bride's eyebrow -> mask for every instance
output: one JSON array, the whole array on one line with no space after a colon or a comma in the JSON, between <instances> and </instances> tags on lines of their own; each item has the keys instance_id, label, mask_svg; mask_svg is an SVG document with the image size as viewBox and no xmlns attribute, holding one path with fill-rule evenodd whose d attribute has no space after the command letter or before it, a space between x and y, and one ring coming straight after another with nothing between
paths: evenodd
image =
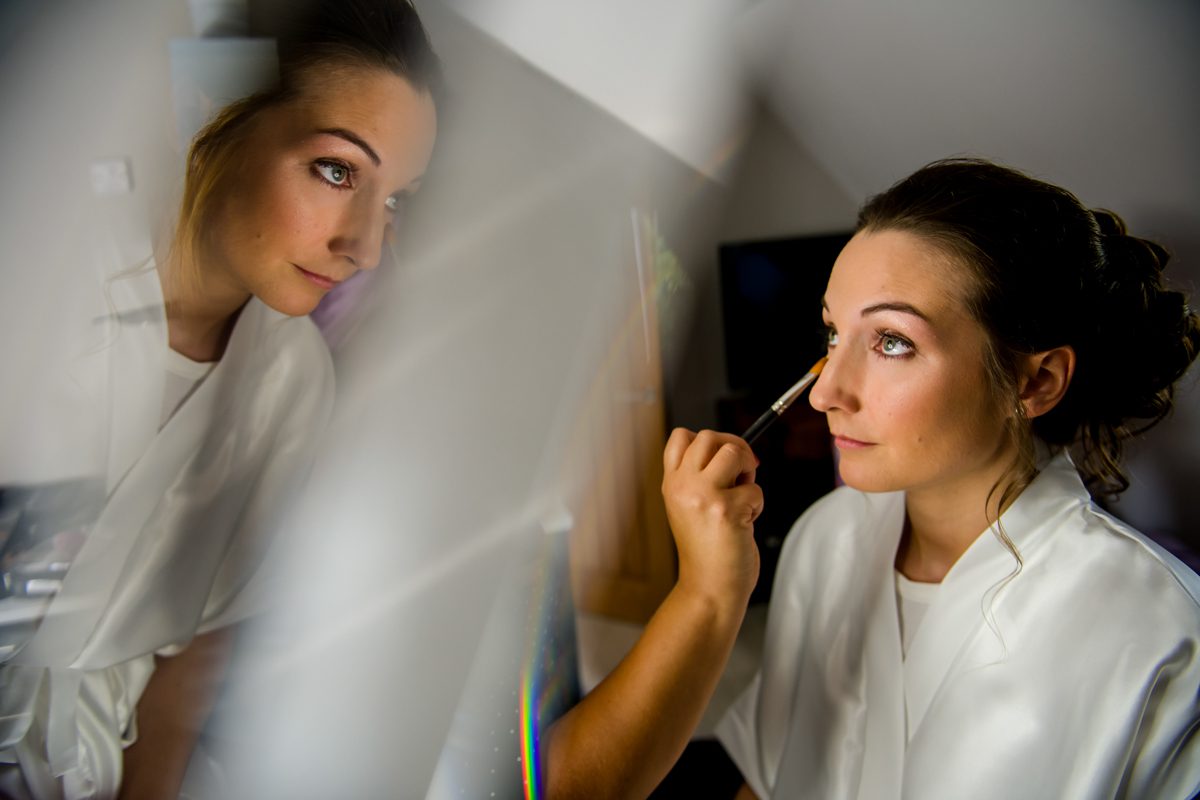
<instances>
[{"instance_id":1,"label":"bride's eyebrow","mask_svg":"<svg viewBox=\"0 0 1200 800\"><path fill-rule=\"evenodd\" d=\"M352 131L342 128L329 128L327 129L318 129L316 133L336 136L360 148L378 168L383 163L375 150L363 139Z\"/></svg>"},{"instance_id":2,"label":"bride's eyebrow","mask_svg":"<svg viewBox=\"0 0 1200 800\"><path fill-rule=\"evenodd\" d=\"M914 316L931 326L934 324L927 314L912 304L899 301L886 301L873 304L862 309L859 316L866 317L878 312L893 311L904 313ZM830 311L827 301L822 296L821 306L826 313Z\"/></svg>"},{"instance_id":3,"label":"bride's eyebrow","mask_svg":"<svg viewBox=\"0 0 1200 800\"><path fill-rule=\"evenodd\" d=\"M929 316L911 304L902 302L884 302L865 307L861 312L861 316L865 317L871 314L883 311L895 311L910 314L915 316L927 323L931 323Z\"/></svg>"}]
</instances>

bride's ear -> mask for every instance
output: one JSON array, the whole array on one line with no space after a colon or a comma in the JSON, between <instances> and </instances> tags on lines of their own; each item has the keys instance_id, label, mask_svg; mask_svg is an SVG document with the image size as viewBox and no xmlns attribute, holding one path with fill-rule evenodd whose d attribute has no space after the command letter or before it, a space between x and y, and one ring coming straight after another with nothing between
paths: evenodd
<instances>
[{"instance_id":1,"label":"bride's ear","mask_svg":"<svg viewBox=\"0 0 1200 800\"><path fill-rule=\"evenodd\" d=\"M1076 359L1074 350L1069 346L1062 346L1023 357L1019 386L1019 396L1026 418L1031 419L1047 413L1057 405L1065 394L1072 378Z\"/></svg>"}]
</instances>

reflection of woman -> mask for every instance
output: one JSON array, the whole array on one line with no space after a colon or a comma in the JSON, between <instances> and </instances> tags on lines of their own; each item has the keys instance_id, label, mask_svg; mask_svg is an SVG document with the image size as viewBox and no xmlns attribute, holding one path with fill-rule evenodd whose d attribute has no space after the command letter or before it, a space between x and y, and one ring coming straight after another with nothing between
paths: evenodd
<instances>
[{"instance_id":1,"label":"reflection of woman","mask_svg":"<svg viewBox=\"0 0 1200 800\"><path fill-rule=\"evenodd\" d=\"M1126 484L1118 468L1122 440L1168 413L1174 384L1195 357L1200 325L1180 294L1164 290L1159 274L1167 255L1151 243L1127 235L1114 214L1088 211L1068 192L990 163L966 160L933 163L869 202L860 213L859 231L836 261L824 300L830 358L810 398L827 416L846 484L814 505L795 525L779 563L761 675L723 721L718 734L759 798L1191 797L1200 787L1200 706L1200 580L1161 548L1092 505L1089 493L1118 493Z\"/></svg>"},{"instance_id":2,"label":"reflection of woman","mask_svg":"<svg viewBox=\"0 0 1200 800\"><path fill-rule=\"evenodd\" d=\"M8 641L0 673L0 795L54 797L164 796L175 796L230 645L229 625L251 610L250 579L264 556L268 534L311 462L313 444L330 410L332 373L328 352L307 315L327 291L359 270L375 267L398 207L418 186L434 145L437 65L419 21L406 1L324 2L280 44L280 84L225 108L193 142L179 223L168 253L149 267L117 274L98 293L96 343L38 407L94 421L91 440L57 441L57 426L4 419L1 483L22 488L5 496L35 496L42 485L95 476L102 487L98 509L51 600L34 598L48 583L23 583L0 602L38 616L41 624L21 641ZM5 554L6 581L22 561L13 546Z\"/></svg>"}]
</instances>

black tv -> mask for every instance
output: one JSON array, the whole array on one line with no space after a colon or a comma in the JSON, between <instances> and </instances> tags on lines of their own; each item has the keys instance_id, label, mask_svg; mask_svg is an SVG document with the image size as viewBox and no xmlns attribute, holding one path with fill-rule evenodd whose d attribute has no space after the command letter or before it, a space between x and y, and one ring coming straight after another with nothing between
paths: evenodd
<instances>
[{"instance_id":1,"label":"black tv","mask_svg":"<svg viewBox=\"0 0 1200 800\"><path fill-rule=\"evenodd\" d=\"M775 398L801 377L824 350L820 302L834 261L852 233L837 233L826 235L724 244L719 249L727 380L731 391Z\"/></svg>"},{"instance_id":2,"label":"black tv","mask_svg":"<svg viewBox=\"0 0 1200 800\"><path fill-rule=\"evenodd\" d=\"M727 373L730 393L718 401L718 424L722 430L742 432L810 368L826 349L820 303L835 259L852 234L840 234L728 244L719 247ZM760 463L756 478L765 495L766 507L754 526L761 557L760 578L751 602L768 601L780 548L794 521L811 503L834 487L836 470L825 418L802 398L785 413L783 419L754 444Z\"/></svg>"}]
</instances>

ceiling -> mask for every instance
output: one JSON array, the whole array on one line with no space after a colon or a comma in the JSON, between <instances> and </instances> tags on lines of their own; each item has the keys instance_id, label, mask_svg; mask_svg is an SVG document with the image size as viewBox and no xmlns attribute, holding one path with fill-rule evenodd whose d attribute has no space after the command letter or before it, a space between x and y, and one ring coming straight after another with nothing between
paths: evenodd
<instances>
[{"instance_id":1,"label":"ceiling","mask_svg":"<svg viewBox=\"0 0 1200 800\"><path fill-rule=\"evenodd\" d=\"M606 109L693 166L720 180L728 176L730 147L748 96L765 99L802 145L856 203L932 159L966 153L990 156L1069 187L1090 205L1117 209L1138 233L1164 238L1183 262L1200 260L1200 62L1200 4L1189 0L907 0L903 3L868 0L614 0L604 3L559 3L552 0L446 0L446 4L549 75Z\"/></svg>"},{"instance_id":2,"label":"ceiling","mask_svg":"<svg viewBox=\"0 0 1200 800\"><path fill-rule=\"evenodd\" d=\"M442 0L444 4L546 74L612 114L701 172L720 178L728 161L729 143L736 137L740 113L744 105L742 56L731 46L730 26L744 10L746 0L613 0L597 3L563 3L552 0Z\"/></svg>"}]
</instances>

